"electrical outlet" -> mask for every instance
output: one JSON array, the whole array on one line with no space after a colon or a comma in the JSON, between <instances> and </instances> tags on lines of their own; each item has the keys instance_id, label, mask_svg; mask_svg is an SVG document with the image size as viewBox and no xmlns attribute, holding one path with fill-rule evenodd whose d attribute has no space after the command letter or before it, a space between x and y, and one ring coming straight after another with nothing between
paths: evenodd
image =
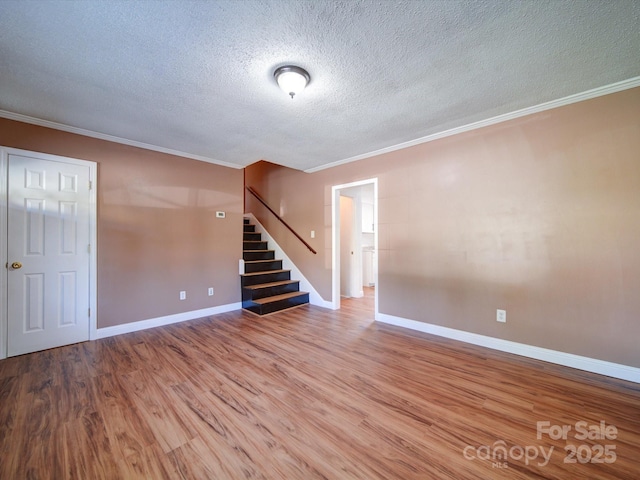
<instances>
[{"instance_id":1,"label":"electrical outlet","mask_svg":"<svg viewBox=\"0 0 640 480\"><path fill-rule=\"evenodd\" d=\"M213 296L214 294L214 289L213 287L209 287L208 290L208 296Z\"/></svg>"},{"instance_id":2,"label":"electrical outlet","mask_svg":"<svg viewBox=\"0 0 640 480\"><path fill-rule=\"evenodd\" d=\"M216 211L216 218L225 218L226 216L226 212L222 211Z\"/></svg>"},{"instance_id":3,"label":"electrical outlet","mask_svg":"<svg viewBox=\"0 0 640 480\"><path fill-rule=\"evenodd\" d=\"M180 291L179 296L180 300L185 300L186 298L186 291Z\"/></svg>"},{"instance_id":4,"label":"electrical outlet","mask_svg":"<svg viewBox=\"0 0 640 480\"><path fill-rule=\"evenodd\" d=\"M310 236L312 239L315 238L315 232L313 229L310 233Z\"/></svg>"},{"instance_id":5,"label":"electrical outlet","mask_svg":"<svg viewBox=\"0 0 640 480\"><path fill-rule=\"evenodd\" d=\"M506 323L506 310L498 309L497 310L497 314L496 318L497 322Z\"/></svg>"}]
</instances>

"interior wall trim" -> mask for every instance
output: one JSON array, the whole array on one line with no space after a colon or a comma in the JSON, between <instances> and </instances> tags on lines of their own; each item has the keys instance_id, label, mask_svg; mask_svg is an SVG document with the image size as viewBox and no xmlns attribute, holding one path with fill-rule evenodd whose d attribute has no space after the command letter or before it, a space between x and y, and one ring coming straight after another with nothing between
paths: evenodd
<instances>
[{"instance_id":1,"label":"interior wall trim","mask_svg":"<svg viewBox=\"0 0 640 480\"><path fill-rule=\"evenodd\" d=\"M4 118L12 120L44 127L116 143L167 154L191 159L236 169L245 168L242 166L222 161L208 157L189 153L120 137L93 131L56 122L42 119L4 110L0 110L0 118Z\"/></svg>"},{"instance_id":2,"label":"interior wall trim","mask_svg":"<svg viewBox=\"0 0 640 480\"><path fill-rule=\"evenodd\" d=\"M355 156L350 157L306 170L305 173L312 173L326 169L384 154L451 136L485 127L556 108L622 91L640 86L640 76L632 78L554 100L475 122L432 134L416 139Z\"/></svg>"},{"instance_id":3,"label":"interior wall trim","mask_svg":"<svg viewBox=\"0 0 640 480\"><path fill-rule=\"evenodd\" d=\"M241 302L234 303L197 310L169 315L161 317L128 323L109 327L99 328L97 330L95 339L99 339L157 327L215 315L232 311L240 310L242 306Z\"/></svg>"},{"instance_id":4,"label":"interior wall trim","mask_svg":"<svg viewBox=\"0 0 640 480\"><path fill-rule=\"evenodd\" d=\"M640 86L640 76L632 78L554 100L475 122L432 134L412 140L333 162L306 170L305 173L311 173L398 150L499 123L551 109L622 91ZM187 158L237 169L246 167L204 156L189 153L94 131L0 109L0 118L8 119L99 139L112 142Z\"/></svg>"},{"instance_id":5,"label":"interior wall trim","mask_svg":"<svg viewBox=\"0 0 640 480\"><path fill-rule=\"evenodd\" d=\"M615 363L568 353L501 339L408 319L382 313L378 313L375 318L377 321L447 338L467 343L547 362L633 382L640 383L640 368Z\"/></svg>"}]
</instances>

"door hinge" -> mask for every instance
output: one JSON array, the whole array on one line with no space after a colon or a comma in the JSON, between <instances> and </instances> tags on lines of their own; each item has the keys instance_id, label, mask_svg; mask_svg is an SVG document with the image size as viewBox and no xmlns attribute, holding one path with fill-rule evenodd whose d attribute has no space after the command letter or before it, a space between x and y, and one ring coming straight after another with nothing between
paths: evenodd
<instances>
[{"instance_id":1,"label":"door hinge","mask_svg":"<svg viewBox=\"0 0 640 480\"><path fill-rule=\"evenodd\" d=\"M90 181L88 182L89 190L92 190L92 181Z\"/></svg>"},{"instance_id":2,"label":"door hinge","mask_svg":"<svg viewBox=\"0 0 640 480\"><path fill-rule=\"evenodd\" d=\"M88 244L87 251L90 255L91 252L91 244Z\"/></svg>"},{"instance_id":3,"label":"door hinge","mask_svg":"<svg viewBox=\"0 0 640 480\"><path fill-rule=\"evenodd\" d=\"M89 307L88 312L88 317L91 317L91 310Z\"/></svg>"}]
</instances>

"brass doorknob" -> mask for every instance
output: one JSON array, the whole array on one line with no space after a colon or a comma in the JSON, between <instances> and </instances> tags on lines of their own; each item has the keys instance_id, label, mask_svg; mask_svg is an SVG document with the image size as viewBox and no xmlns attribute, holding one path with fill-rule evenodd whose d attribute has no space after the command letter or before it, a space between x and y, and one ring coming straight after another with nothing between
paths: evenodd
<instances>
[{"instance_id":1,"label":"brass doorknob","mask_svg":"<svg viewBox=\"0 0 640 480\"><path fill-rule=\"evenodd\" d=\"M11 266L14 269L20 269L22 267L22 263L18 262L13 262Z\"/></svg>"}]
</instances>

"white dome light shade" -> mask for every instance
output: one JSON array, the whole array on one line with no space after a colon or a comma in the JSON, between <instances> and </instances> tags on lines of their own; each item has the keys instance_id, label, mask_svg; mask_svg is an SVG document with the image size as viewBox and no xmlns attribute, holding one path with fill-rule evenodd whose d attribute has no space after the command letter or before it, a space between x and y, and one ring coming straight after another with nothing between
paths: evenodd
<instances>
[{"instance_id":1,"label":"white dome light shade","mask_svg":"<svg viewBox=\"0 0 640 480\"><path fill-rule=\"evenodd\" d=\"M310 81L310 77L307 71L297 66L284 66L279 68L274 72L274 76L278 84L283 91L291 96L292 100L294 96L302 91Z\"/></svg>"}]
</instances>

